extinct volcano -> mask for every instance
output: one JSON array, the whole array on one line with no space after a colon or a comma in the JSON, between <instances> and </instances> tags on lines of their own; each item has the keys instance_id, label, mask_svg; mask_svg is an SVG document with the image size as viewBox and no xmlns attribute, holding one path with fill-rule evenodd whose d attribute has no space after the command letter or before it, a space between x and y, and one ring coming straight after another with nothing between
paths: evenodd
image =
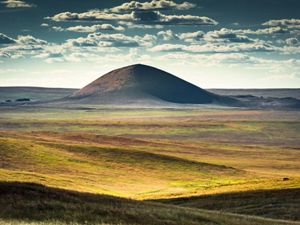
<instances>
[{"instance_id":1,"label":"extinct volcano","mask_svg":"<svg viewBox=\"0 0 300 225\"><path fill-rule=\"evenodd\" d=\"M96 103L105 104L153 104L157 103L161 104L168 103L191 104L212 104L210 103L225 104L231 102L230 98L220 96L204 90L190 83L162 70L149 66L140 64L136 64L118 69L112 71L102 76L73 94L67 98L78 101L81 103L88 103L92 104Z\"/></svg>"}]
</instances>

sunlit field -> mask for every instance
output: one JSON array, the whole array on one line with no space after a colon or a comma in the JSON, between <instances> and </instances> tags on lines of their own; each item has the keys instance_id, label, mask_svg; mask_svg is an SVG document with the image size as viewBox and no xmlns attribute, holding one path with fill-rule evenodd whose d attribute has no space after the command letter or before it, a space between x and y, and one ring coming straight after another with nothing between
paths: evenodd
<instances>
[{"instance_id":1,"label":"sunlit field","mask_svg":"<svg viewBox=\"0 0 300 225\"><path fill-rule=\"evenodd\" d=\"M127 109L59 110L31 108L14 112L5 109L1 114L1 154L6 157L6 161L2 166L2 176L12 173L4 179L22 181L23 179L58 187L62 187L85 191L114 194L120 196L138 198L155 198L164 195L190 195L194 193L220 192L234 190L259 188L293 187L297 186L300 172L299 155L300 126L297 120L298 112L280 112L247 110L189 109ZM290 177L286 182L281 181L285 177Z\"/></svg>"},{"instance_id":2,"label":"sunlit field","mask_svg":"<svg viewBox=\"0 0 300 225\"><path fill-rule=\"evenodd\" d=\"M88 107L82 108L64 108L56 109L30 106L13 108L3 107L0 114L0 179L4 186L6 182L28 182L45 185L49 187L94 194L102 194L139 200L149 200L172 199L167 204L177 203L176 198L213 195L226 197L229 193L249 193L256 190L267 192L273 191L271 204L283 204L287 201L275 190L297 191L300 187L300 121L300 113L296 111L276 111L217 108L181 108L149 109ZM275 213L268 213L267 217L278 219L295 220L298 207L294 202L292 214L282 213L282 217ZM240 203L248 208L256 198L254 193L250 201L242 197ZM196 207L197 214L200 207L192 197L191 202L183 205L185 207ZM227 206L213 207L202 206L203 209L226 211ZM299 203L299 191L294 195L285 195ZM244 210L242 214L265 216L260 213ZM270 204L270 199L261 197L261 204ZM229 222L220 224L236 224ZM278 210L279 205L272 210ZM31 203L24 201L25 205Z\"/></svg>"}]
</instances>

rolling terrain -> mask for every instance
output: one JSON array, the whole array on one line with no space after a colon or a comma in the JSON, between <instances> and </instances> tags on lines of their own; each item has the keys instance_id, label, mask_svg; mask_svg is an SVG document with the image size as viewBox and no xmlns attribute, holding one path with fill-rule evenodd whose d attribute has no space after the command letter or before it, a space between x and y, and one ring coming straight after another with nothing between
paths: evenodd
<instances>
[{"instance_id":1,"label":"rolling terrain","mask_svg":"<svg viewBox=\"0 0 300 225\"><path fill-rule=\"evenodd\" d=\"M73 93L77 89L67 88L52 88L30 87L0 87L0 102L10 101L14 102L18 99L23 98L27 98L34 102L39 101L37 102L49 101L59 99L69 95Z\"/></svg>"},{"instance_id":2,"label":"rolling terrain","mask_svg":"<svg viewBox=\"0 0 300 225\"><path fill-rule=\"evenodd\" d=\"M252 95L258 97L262 97L283 98L287 98L291 97L293 98L300 99L300 89L295 88L293 89L286 89L282 88L284 89L208 89L208 91L221 95L231 96L246 95Z\"/></svg>"},{"instance_id":3,"label":"rolling terrain","mask_svg":"<svg viewBox=\"0 0 300 225\"><path fill-rule=\"evenodd\" d=\"M131 224L131 217L138 221L139 204L143 205L145 211L150 212L149 217L157 224L235 224L278 224L296 224L298 208L300 183L299 142L300 114L296 111L279 111L219 108L140 108L109 107L53 108L27 105L10 107L2 106L0 113L0 180L4 186L11 185L24 191L18 194L7 193L0 198L3 203L17 208L32 207L30 215L8 207L6 213L1 215L2 224L14 224L12 218L18 219L17 224L24 222L47 224L70 222L84 225L85 220L95 224ZM132 211L127 211L128 205L119 205L119 201L130 201L119 197L135 199ZM47 192L57 192L58 187L57 200L52 200L44 194L38 194L40 187ZM95 204L78 192L109 195L96 197ZM67 196L69 191L79 198L80 204L74 203ZM104 208L102 200L110 198L114 207ZM23 195L29 190L38 200L30 200ZM76 210L76 217L71 219L69 209ZM58 207L66 212L60 221ZM98 215L99 210L105 210L101 217L87 215ZM123 215L115 216L115 210L120 210ZM38 220L40 213L45 215L44 220ZM42 187L24 182L46 185ZM15 188L3 188L8 191ZM172 210L165 213L166 208ZM7 195L14 196L7 199Z\"/></svg>"},{"instance_id":4,"label":"rolling terrain","mask_svg":"<svg viewBox=\"0 0 300 225\"><path fill-rule=\"evenodd\" d=\"M98 195L64 190L28 183L0 183L0 224L78 224L135 224L166 225L189 224L194 225L198 224L205 225L283 225L287 225L300 224L296 222L241 215L205 210L181 207L165 204L149 202L143 202L103 195Z\"/></svg>"}]
</instances>

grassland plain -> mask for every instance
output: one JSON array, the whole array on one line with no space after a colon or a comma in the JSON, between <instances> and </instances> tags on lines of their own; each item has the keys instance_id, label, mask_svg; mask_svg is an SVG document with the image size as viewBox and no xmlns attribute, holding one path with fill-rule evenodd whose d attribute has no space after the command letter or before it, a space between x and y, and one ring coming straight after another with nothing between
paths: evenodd
<instances>
[{"instance_id":1,"label":"grassland plain","mask_svg":"<svg viewBox=\"0 0 300 225\"><path fill-rule=\"evenodd\" d=\"M210 207L198 203L203 195L223 196L227 193L249 193L256 190L267 191L285 190L292 194L300 188L300 111L279 111L208 108L180 108L151 109L82 107L68 108L24 107L1 107L0 116L0 182L32 182L52 187L97 194L104 194L140 200L200 196L198 202L191 198L191 203L181 206L193 208L193 212L208 215L208 211L198 209L222 210L229 207L225 204L221 207L211 207L220 205L222 197L211 200ZM291 205L291 215L275 213L284 202L279 196L273 201L259 201L263 208L270 203L274 205L265 214L258 210L240 210L232 206L232 212L271 217L278 219L297 220L299 192L295 192ZM251 207L256 198L254 193L251 201L241 194L241 207ZM244 224L276 224L280 221L270 222L266 221L257 223L251 215ZM108 220L95 222L128 224L128 220L113 221ZM219 220L219 224L242 224L230 221L226 223ZM219 217L230 218L229 214L220 213ZM177 204L176 200L168 202L168 208L170 204ZM187 221L178 224L194 224ZM9 222L11 217L0 222ZM82 223L82 219L71 222ZM26 205L35 204L28 201ZM64 221L57 221L58 225ZM156 214L155 218L161 217Z\"/></svg>"}]
</instances>

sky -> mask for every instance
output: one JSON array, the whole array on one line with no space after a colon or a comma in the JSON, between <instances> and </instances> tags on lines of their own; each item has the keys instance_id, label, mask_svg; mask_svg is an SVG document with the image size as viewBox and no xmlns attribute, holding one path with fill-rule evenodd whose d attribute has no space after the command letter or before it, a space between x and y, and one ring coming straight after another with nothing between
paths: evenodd
<instances>
[{"instance_id":1,"label":"sky","mask_svg":"<svg viewBox=\"0 0 300 225\"><path fill-rule=\"evenodd\" d=\"M300 88L300 0L162 0L134 1L112 0L0 0L0 86L27 86L80 88L102 75L114 69L128 65L140 63L157 67L204 88Z\"/></svg>"}]
</instances>

